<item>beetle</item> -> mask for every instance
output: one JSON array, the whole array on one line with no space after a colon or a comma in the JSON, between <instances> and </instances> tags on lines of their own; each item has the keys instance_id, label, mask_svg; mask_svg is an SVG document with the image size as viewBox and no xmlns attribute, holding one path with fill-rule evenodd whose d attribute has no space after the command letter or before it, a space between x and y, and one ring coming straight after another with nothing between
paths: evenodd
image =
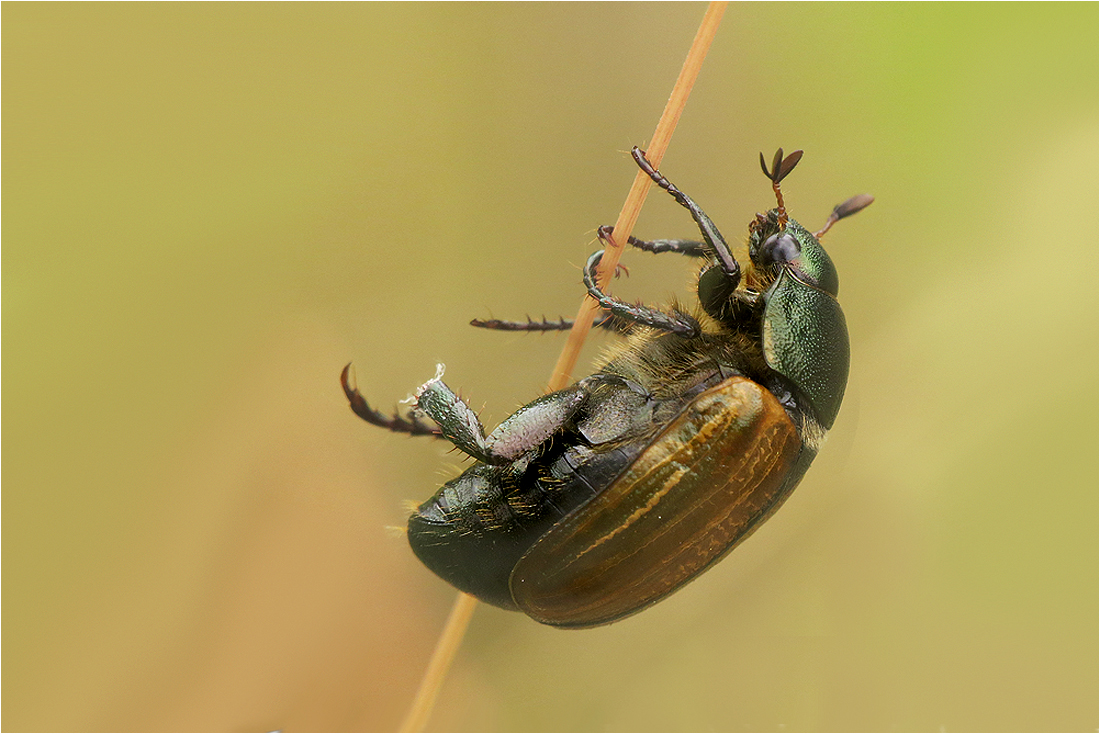
<instances>
[{"instance_id":1,"label":"beetle","mask_svg":"<svg viewBox=\"0 0 1100 734\"><path fill-rule=\"evenodd\" d=\"M589 377L529 402L487 435L474 411L442 381L443 367L410 398L412 409L387 415L369 406L345 367L340 380L353 412L368 422L395 432L443 437L477 462L418 507L408 520L408 541L426 567L460 590L494 606L521 611L541 623L572 629L612 623L656 603L716 563L771 516L792 492L815 457L841 406L849 368L849 340L839 301L837 271L819 241L833 223L866 207L874 198L861 194L837 206L822 229L813 234L787 215L779 185L801 159L802 151L775 155L770 168L761 153L760 165L772 184L777 206L749 222L748 265L744 273L719 230L700 207L651 165L641 149L631 152L638 166L693 217L703 240L628 240L630 246L653 253L676 253L699 260L698 307L689 312L675 303L664 310L616 299L597 285L596 270L604 250L592 254L583 270L583 285L604 311L596 325L624 334L624 341ZM568 320L528 322L474 321L474 325L503 330L543 331L570 328ZM612 228L600 227L598 237L608 242Z\"/></svg>"}]
</instances>

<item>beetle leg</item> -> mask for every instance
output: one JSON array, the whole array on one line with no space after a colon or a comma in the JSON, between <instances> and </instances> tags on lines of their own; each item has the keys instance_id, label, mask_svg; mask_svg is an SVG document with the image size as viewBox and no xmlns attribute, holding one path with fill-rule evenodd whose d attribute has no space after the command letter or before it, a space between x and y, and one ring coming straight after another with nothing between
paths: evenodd
<instances>
[{"instance_id":1,"label":"beetle leg","mask_svg":"<svg viewBox=\"0 0 1100 734\"><path fill-rule=\"evenodd\" d=\"M660 187L665 190L682 206L688 210L699 228L705 242L711 249L723 271L730 277L736 280L740 280L740 267L729 248L724 238L713 222L693 200L676 187L649 162L640 148L634 147L631 153L639 167Z\"/></svg>"},{"instance_id":2,"label":"beetle leg","mask_svg":"<svg viewBox=\"0 0 1100 734\"><path fill-rule=\"evenodd\" d=\"M443 436L465 453L487 463L501 463L491 461L482 426L475 412L441 380L445 368L440 364L434 377L419 387L412 397L408 399L415 409L422 411L438 424Z\"/></svg>"},{"instance_id":3,"label":"beetle leg","mask_svg":"<svg viewBox=\"0 0 1100 734\"><path fill-rule=\"evenodd\" d=\"M566 426L576 413L587 394L583 387L574 386L542 396L521 408L499 424L486 440L490 448L495 454L511 459L538 448Z\"/></svg>"},{"instance_id":4,"label":"beetle leg","mask_svg":"<svg viewBox=\"0 0 1100 734\"><path fill-rule=\"evenodd\" d=\"M478 319L471 320L470 325L481 328L505 331L531 331L538 332L571 330L574 320L561 318L551 321L544 318L540 321L535 321L527 317L527 322L490 319L486 320ZM607 314L593 321L593 327L617 331L622 331L622 323L611 314Z\"/></svg>"},{"instance_id":5,"label":"beetle leg","mask_svg":"<svg viewBox=\"0 0 1100 734\"><path fill-rule=\"evenodd\" d=\"M638 249L657 254L668 252L678 253L691 257L705 257L709 252L705 243L700 241L681 239L666 239L649 241L641 240L631 235L628 239L628 244ZM599 237L604 243L609 243L613 230L612 225L603 225L596 230Z\"/></svg>"},{"instance_id":6,"label":"beetle leg","mask_svg":"<svg viewBox=\"0 0 1100 734\"><path fill-rule=\"evenodd\" d=\"M440 429L423 423L414 415L405 417L395 412L389 417L370 406L354 384L354 379L351 374L350 362L343 370L341 374L341 384L348 399L352 410L358 416L369 423L395 432L418 436L423 435L438 437L442 436Z\"/></svg>"},{"instance_id":7,"label":"beetle leg","mask_svg":"<svg viewBox=\"0 0 1100 734\"><path fill-rule=\"evenodd\" d=\"M593 254L589 259L583 271L585 285L590 295L599 302L601 307L610 311L613 315L628 321L687 336L696 336L699 332L699 323L689 315L678 312L670 315L656 309L639 304L630 304L607 295L600 290L596 282L596 268L603 254L602 250Z\"/></svg>"},{"instance_id":8,"label":"beetle leg","mask_svg":"<svg viewBox=\"0 0 1100 734\"><path fill-rule=\"evenodd\" d=\"M544 396L521 408L503 422L487 438L478 417L465 401L442 381L443 365L438 365L436 376L418 388L411 400L416 408L423 411L438 424L443 435L462 451L486 464L503 464L515 461L525 454L538 448L566 425L586 396L584 389L576 386Z\"/></svg>"}]
</instances>

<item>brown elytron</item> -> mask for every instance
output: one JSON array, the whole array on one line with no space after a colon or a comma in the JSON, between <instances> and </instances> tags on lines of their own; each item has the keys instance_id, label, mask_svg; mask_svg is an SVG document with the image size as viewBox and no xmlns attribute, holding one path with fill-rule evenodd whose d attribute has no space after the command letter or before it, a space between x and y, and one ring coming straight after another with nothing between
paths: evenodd
<instances>
[{"instance_id":1,"label":"brown elytron","mask_svg":"<svg viewBox=\"0 0 1100 734\"><path fill-rule=\"evenodd\" d=\"M731 550L775 510L787 476L802 446L794 424L774 396L765 388L745 378L733 377L699 395L608 489L548 531L519 561L511 576L511 591L520 608L542 623L571 627L599 625L638 611L674 591Z\"/></svg>"}]
</instances>

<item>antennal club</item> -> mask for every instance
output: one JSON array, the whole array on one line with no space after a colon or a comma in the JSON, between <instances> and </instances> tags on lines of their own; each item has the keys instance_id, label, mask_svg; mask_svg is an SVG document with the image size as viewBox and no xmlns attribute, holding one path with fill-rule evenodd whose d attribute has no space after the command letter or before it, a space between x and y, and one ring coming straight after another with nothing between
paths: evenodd
<instances>
[{"instance_id":1,"label":"antennal club","mask_svg":"<svg viewBox=\"0 0 1100 734\"><path fill-rule=\"evenodd\" d=\"M785 229L788 219L784 205L780 187L780 183L795 167L803 155L803 150L796 150L784 159L783 154L783 149L779 148L773 159L771 170L767 167L764 156L760 152L760 162L763 173L772 181L772 187L777 200L778 225L781 231Z\"/></svg>"},{"instance_id":2,"label":"antennal club","mask_svg":"<svg viewBox=\"0 0 1100 734\"><path fill-rule=\"evenodd\" d=\"M822 228L814 234L815 239L819 239L839 220L852 215L860 211L868 206L874 201L874 197L868 193L854 196L835 207Z\"/></svg>"}]
</instances>

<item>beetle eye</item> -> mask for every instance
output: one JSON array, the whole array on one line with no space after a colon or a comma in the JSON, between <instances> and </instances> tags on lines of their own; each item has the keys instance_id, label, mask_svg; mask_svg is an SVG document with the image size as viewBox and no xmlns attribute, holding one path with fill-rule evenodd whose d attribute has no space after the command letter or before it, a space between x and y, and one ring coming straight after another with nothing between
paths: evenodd
<instances>
[{"instance_id":1,"label":"beetle eye","mask_svg":"<svg viewBox=\"0 0 1100 734\"><path fill-rule=\"evenodd\" d=\"M793 262L801 256L801 247L795 238L787 233L777 233L766 240L763 246L763 260L779 263Z\"/></svg>"}]
</instances>

